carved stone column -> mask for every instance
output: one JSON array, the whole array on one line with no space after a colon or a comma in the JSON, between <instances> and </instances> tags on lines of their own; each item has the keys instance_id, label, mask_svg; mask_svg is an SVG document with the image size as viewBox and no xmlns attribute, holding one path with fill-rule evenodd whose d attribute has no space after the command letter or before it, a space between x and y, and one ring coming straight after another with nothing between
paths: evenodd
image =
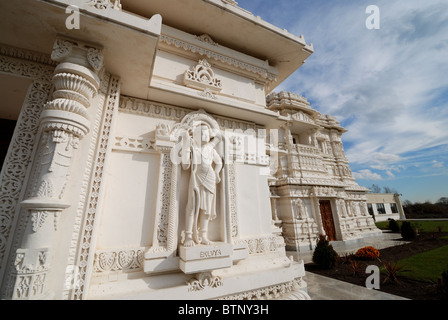
<instances>
[{"instance_id":1,"label":"carved stone column","mask_svg":"<svg viewBox=\"0 0 448 320\"><path fill-rule=\"evenodd\" d=\"M326 234L323 226L321 213L320 210L320 205L319 200L316 196L314 191L313 194L310 194L312 203L311 207L313 211L313 213L315 220L317 223L318 229L320 234L324 235Z\"/></svg>"},{"instance_id":2,"label":"carved stone column","mask_svg":"<svg viewBox=\"0 0 448 320\"><path fill-rule=\"evenodd\" d=\"M59 63L55 69L53 80L54 90L51 101L44 105L40 121L40 140L36 151L32 170L28 186L30 196L21 203L27 215L28 225L22 237L20 248L16 250L15 261L9 284L9 297L13 299L29 299L52 298L47 288L48 274L51 268L53 250L57 245L58 220L63 211L70 206L68 202L64 201L72 164L80 141L89 132L90 124L88 109L92 99L99 87L100 82L97 72L102 68L102 53L100 49L74 40L56 39L51 58Z\"/></svg>"}]
</instances>

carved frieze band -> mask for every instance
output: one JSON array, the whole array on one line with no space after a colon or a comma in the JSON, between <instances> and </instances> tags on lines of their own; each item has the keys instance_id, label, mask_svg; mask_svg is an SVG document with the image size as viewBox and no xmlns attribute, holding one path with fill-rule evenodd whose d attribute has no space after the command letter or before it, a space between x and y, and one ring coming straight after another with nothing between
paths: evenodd
<instances>
[{"instance_id":1,"label":"carved frieze band","mask_svg":"<svg viewBox=\"0 0 448 320\"><path fill-rule=\"evenodd\" d=\"M95 155L95 163L93 168L92 183L88 194L88 198L86 206L86 215L84 219L84 224L81 231L79 251L77 255L77 264L79 267L79 285L74 290L72 298L76 300L84 298L85 290L87 282L87 273L89 268L93 263L93 255L91 251L92 231L95 225L97 217L97 207L99 202L100 192L102 185L102 179L105 163L110 141L110 133L114 115L118 107L118 103L120 90L120 79L117 77L111 77L110 80L106 104L98 139L99 143L97 151Z\"/></svg>"},{"instance_id":2,"label":"carved frieze band","mask_svg":"<svg viewBox=\"0 0 448 320\"><path fill-rule=\"evenodd\" d=\"M309 295L305 291L301 291L306 288L306 284L301 278L297 278L292 281L272 286L249 291L234 295L223 297L218 300L263 300L278 299L293 293L297 291L297 295L295 298L299 300L310 300Z\"/></svg>"},{"instance_id":3,"label":"carved frieze band","mask_svg":"<svg viewBox=\"0 0 448 320\"><path fill-rule=\"evenodd\" d=\"M284 242L283 238L275 235L269 234L271 235L263 236L258 238L240 239L235 239L234 242L236 244L247 244L248 249L250 254L257 254L269 252L273 252L284 247Z\"/></svg>"},{"instance_id":4,"label":"carved frieze band","mask_svg":"<svg viewBox=\"0 0 448 320\"><path fill-rule=\"evenodd\" d=\"M51 59L50 55L40 53L20 48L12 47L2 44L0 44L0 55L8 57L22 59L27 61L54 67L57 65L57 62Z\"/></svg>"},{"instance_id":5,"label":"carved frieze band","mask_svg":"<svg viewBox=\"0 0 448 320\"><path fill-rule=\"evenodd\" d=\"M161 146L157 147L154 140L149 138L130 136L114 136L115 141L112 147L113 150L143 153L156 153L160 152ZM234 160L239 163L243 163L263 165L269 165L269 155L261 155L254 153L247 153L240 149L235 147L235 144L233 143L229 154L230 158ZM161 124L156 129L156 135L165 128L168 128L169 126ZM233 174L235 173L230 171L235 170L234 163L229 163L229 173Z\"/></svg>"},{"instance_id":6,"label":"carved frieze band","mask_svg":"<svg viewBox=\"0 0 448 320\"><path fill-rule=\"evenodd\" d=\"M188 42L167 35L161 34L160 41L169 45L184 49L184 50L199 54L208 58L212 58L216 60L227 64L256 74L270 81L276 81L276 75L269 72L264 68L258 67L225 55L212 50L203 48Z\"/></svg>"},{"instance_id":7,"label":"carved frieze band","mask_svg":"<svg viewBox=\"0 0 448 320\"><path fill-rule=\"evenodd\" d=\"M126 249L110 251L103 250L95 252L94 260L94 264L93 271L96 273L108 272L113 271L122 271L126 272L133 271L138 271L142 269L144 257L144 252L145 248L136 248L134 249Z\"/></svg>"},{"instance_id":8,"label":"carved frieze band","mask_svg":"<svg viewBox=\"0 0 448 320\"><path fill-rule=\"evenodd\" d=\"M229 176L230 196L230 212L232 216L231 219L231 233L233 238L237 238L239 235L238 223L237 206L237 200L236 191L235 184L236 186L235 176L236 174L235 169L235 165L236 164L232 163L228 165Z\"/></svg>"},{"instance_id":9,"label":"carved frieze band","mask_svg":"<svg viewBox=\"0 0 448 320\"><path fill-rule=\"evenodd\" d=\"M172 170L172 163L169 153L164 153L162 161L162 180L162 188L161 193L159 196L161 200L161 207L160 212L158 216L159 221L157 229L157 236L158 246L165 247L165 249L167 245L168 229L168 221L170 205L171 182Z\"/></svg>"},{"instance_id":10,"label":"carved frieze band","mask_svg":"<svg viewBox=\"0 0 448 320\"><path fill-rule=\"evenodd\" d=\"M109 83L111 77L108 72L104 72L101 79L99 91L91 105L97 105L95 117L92 121L91 135L86 163L85 170L82 176L82 181L78 205L76 211L76 216L74 221L72 234L70 244L68 261L68 265L73 266L77 264L77 255L79 241L83 223L83 219L87 203L88 191L90 186L91 174L94 170L95 154L97 147L97 140L102 129L103 114L105 109L106 96L108 95ZM66 268L65 283L71 283L74 279L78 279L77 268ZM63 293L63 299L68 300L70 297L73 286L65 286Z\"/></svg>"},{"instance_id":11,"label":"carved frieze band","mask_svg":"<svg viewBox=\"0 0 448 320\"><path fill-rule=\"evenodd\" d=\"M126 96L121 96L120 99L119 111L151 117L172 120L178 122L182 120L186 115L194 111L194 110L160 103ZM257 130L263 127L255 124L255 123L243 121L216 115L212 115L215 120L217 121L221 128L227 129L240 130L244 131L250 129Z\"/></svg>"},{"instance_id":12,"label":"carved frieze band","mask_svg":"<svg viewBox=\"0 0 448 320\"><path fill-rule=\"evenodd\" d=\"M115 136L115 142L113 146L113 150L127 151L138 152L155 152L155 146L154 142L147 138L138 137L122 136Z\"/></svg>"}]
</instances>

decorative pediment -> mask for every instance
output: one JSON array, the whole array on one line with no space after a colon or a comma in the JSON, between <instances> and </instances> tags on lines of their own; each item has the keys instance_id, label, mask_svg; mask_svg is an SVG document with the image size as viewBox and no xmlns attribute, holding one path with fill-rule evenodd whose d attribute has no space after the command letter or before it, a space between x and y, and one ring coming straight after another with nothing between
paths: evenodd
<instances>
[{"instance_id":1,"label":"decorative pediment","mask_svg":"<svg viewBox=\"0 0 448 320\"><path fill-rule=\"evenodd\" d=\"M221 91L222 87L221 80L217 79L214 72L211 67L210 63L206 60L202 58L195 67L191 69L186 71L184 75L184 84L188 87L205 91L207 90L213 93L217 93Z\"/></svg>"},{"instance_id":2,"label":"decorative pediment","mask_svg":"<svg viewBox=\"0 0 448 320\"><path fill-rule=\"evenodd\" d=\"M291 118L294 120L299 121L311 123L314 123L314 121L312 117L308 114L302 111L298 111L297 113L292 114Z\"/></svg>"},{"instance_id":3,"label":"decorative pediment","mask_svg":"<svg viewBox=\"0 0 448 320\"><path fill-rule=\"evenodd\" d=\"M195 36L196 39L200 41L214 46L218 46L218 42L217 44L208 34L203 34L199 36Z\"/></svg>"}]
</instances>

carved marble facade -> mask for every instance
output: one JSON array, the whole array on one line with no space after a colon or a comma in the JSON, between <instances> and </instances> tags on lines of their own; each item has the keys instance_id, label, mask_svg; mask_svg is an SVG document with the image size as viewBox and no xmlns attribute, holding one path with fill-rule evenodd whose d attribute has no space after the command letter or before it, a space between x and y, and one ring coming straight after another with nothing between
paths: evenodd
<instances>
[{"instance_id":1,"label":"carved marble facade","mask_svg":"<svg viewBox=\"0 0 448 320\"><path fill-rule=\"evenodd\" d=\"M341 136L346 130L339 125L335 118L328 115L323 115L313 109L304 97L288 92L272 93L267 96L267 108L278 111L288 119L277 134L271 135L270 152L278 158L278 164L275 168L270 184L271 198L278 220L282 227L287 249L297 251L305 251L313 248L320 234L325 235L332 241L342 241L356 239L365 236L378 234L379 231L367 209L366 196L367 189L358 185L352 175L343 148ZM325 215L324 210L322 201L326 201L330 215Z\"/></svg>"},{"instance_id":2,"label":"carved marble facade","mask_svg":"<svg viewBox=\"0 0 448 320\"><path fill-rule=\"evenodd\" d=\"M302 97L289 93L270 93L314 51L304 40L254 17L235 2L220 0L192 1L208 10L208 15L192 9L182 0L153 0L138 7L133 1L24 0L8 2L0 14L0 22L15 27L15 36L7 33L0 35L0 84L14 92L17 79L26 79L27 87L19 104L5 98L4 104L20 112L0 176L0 295L5 299L309 299L303 261L293 261L286 250L298 250L313 243L318 234L326 232L319 206L330 201L337 240L351 239L375 231L365 205L365 192L352 178L341 140L343 130L333 118L319 114ZM81 11L81 29L68 29L66 23L68 5L76 5ZM194 142L196 129L206 127L214 146ZM208 151L214 154L214 162L197 171L192 152L208 161ZM184 12L188 19L171 25L173 14L166 2ZM191 198L195 199L195 224L192 230L187 207ZM203 241L188 241L191 230L198 231ZM191 33L190 22L196 20L199 32ZM13 20L14 15L28 19L27 25ZM204 188L192 182L193 177L202 180ZM256 39L265 39L267 45L260 46ZM207 175L208 170L216 170L216 175Z\"/></svg>"}]
</instances>

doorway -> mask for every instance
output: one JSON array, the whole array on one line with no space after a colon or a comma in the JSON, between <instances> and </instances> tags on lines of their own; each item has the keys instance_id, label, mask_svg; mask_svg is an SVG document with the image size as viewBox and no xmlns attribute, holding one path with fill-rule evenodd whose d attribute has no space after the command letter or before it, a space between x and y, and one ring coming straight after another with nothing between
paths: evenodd
<instances>
[{"instance_id":1,"label":"doorway","mask_svg":"<svg viewBox=\"0 0 448 320\"><path fill-rule=\"evenodd\" d=\"M4 163L7 153L21 109L28 92L29 88L33 81L28 78L6 74L0 74L0 97L2 98L0 102L0 171Z\"/></svg>"},{"instance_id":2,"label":"doorway","mask_svg":"<svg viewBox=\"0 0 448 320\"><path fill-rule=\"evenodd\" d=\"M8 148L13 135L14 130L16 125L16 121L15 120L11 120L3 119L0 118L0 171L2 167L7 154Z\"/></svg>"},{"instance_id":3,"label":"doorway","mask_svg":"<svg viewBox=\"0 0 448 320\"><path fill-rule=\"evenodd\" d=\"M330 200L319 200L320 212L321 214L323 227L328 239L328 241L332 241L336 240L336 234L333 216L331 207L331 203Z\"/></svg>"}]
</instances>

